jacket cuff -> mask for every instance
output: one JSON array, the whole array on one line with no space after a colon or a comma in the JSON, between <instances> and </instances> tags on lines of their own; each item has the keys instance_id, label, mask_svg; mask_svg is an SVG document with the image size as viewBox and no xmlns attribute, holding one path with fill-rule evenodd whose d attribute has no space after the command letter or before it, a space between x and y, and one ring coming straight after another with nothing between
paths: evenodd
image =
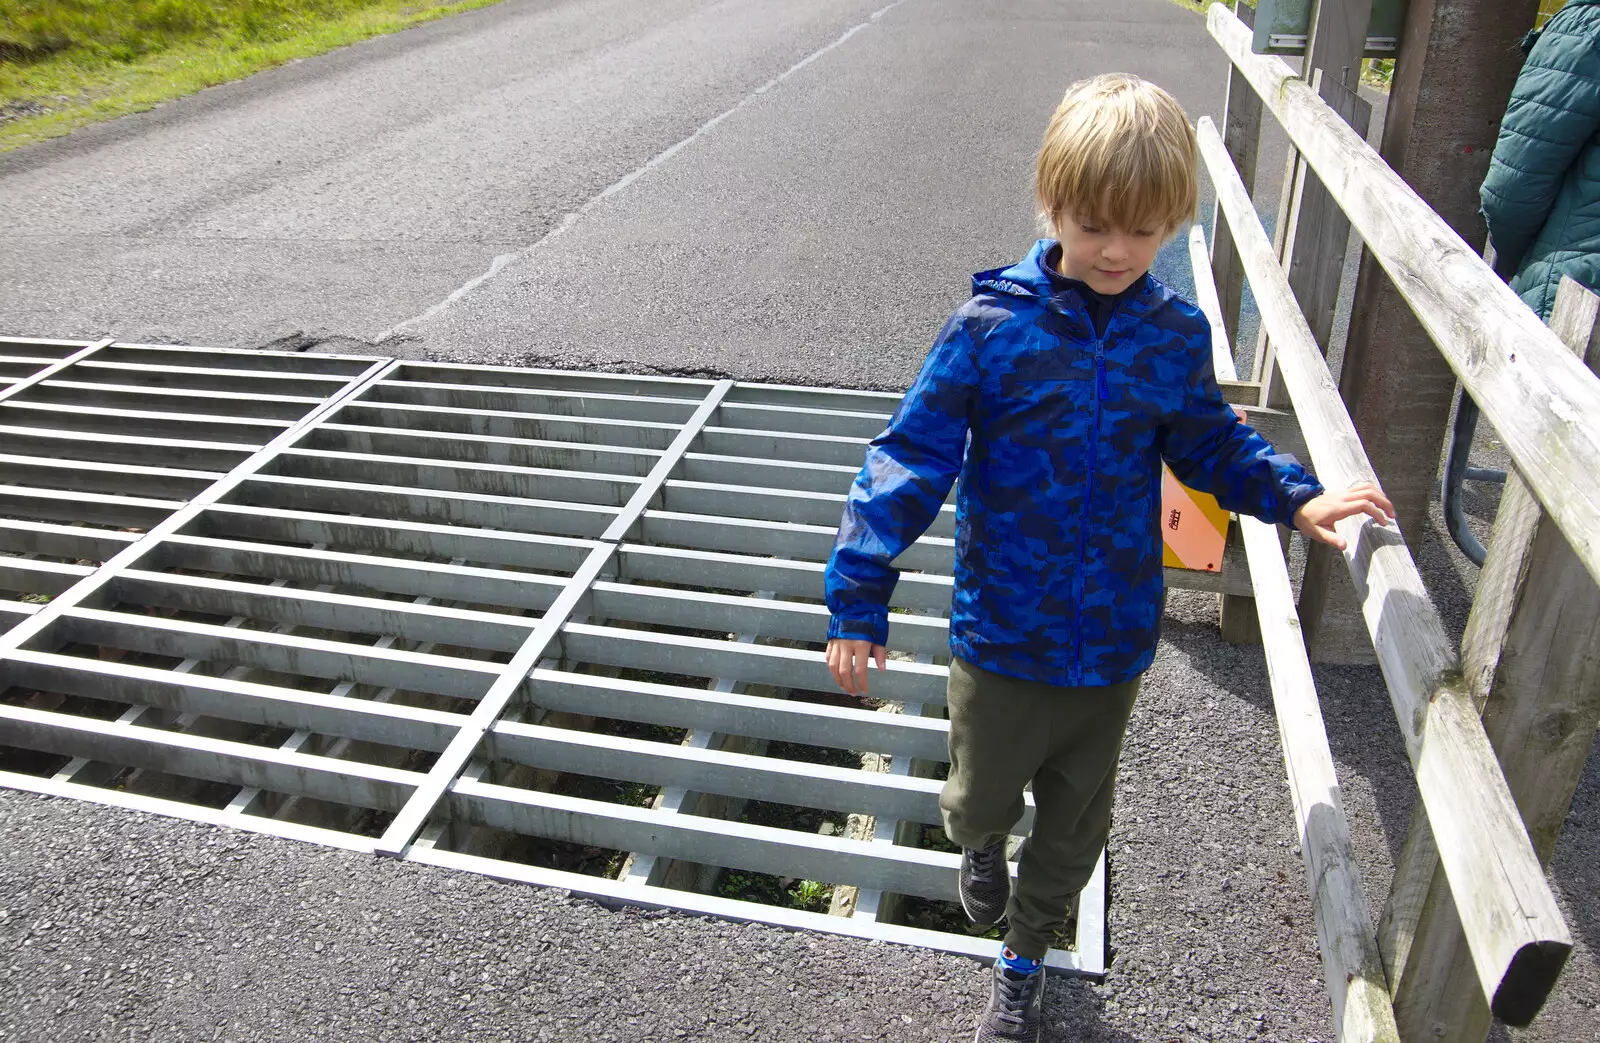
<instances>
[{"instance_id":1,"label":"jacket cuff","mask_svg":"<svg viewBox=\"0 0 1600 1043\"><path fill-rule=\"evenodd\" d=\"M1304 481L1297 483L1286 490L1283 499L1283 514L1278 520L1280 524L1294 528L1294 516L1302 506L1323 494L1325 490L1321 483L1308 475Z\"/></svg>"},{"instance_id":2,"label":"jacket cuff","mask_svg":"<svg viewBox=\"0 0 1600 1043\"><path fill-rule=\"evenodd\" d=\"M830 617L827 635L828 639L865 640L877 645L887 645L888 629L887 611L866 619L847 618L836 615Z\"/></svg>"}]
</instances>

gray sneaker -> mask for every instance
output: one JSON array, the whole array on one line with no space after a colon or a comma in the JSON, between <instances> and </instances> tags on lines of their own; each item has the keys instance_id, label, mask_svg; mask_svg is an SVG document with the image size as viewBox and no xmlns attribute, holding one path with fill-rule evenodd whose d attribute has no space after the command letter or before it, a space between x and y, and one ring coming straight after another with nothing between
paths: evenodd
<instances>
[{"instance_id":1,"label":"gray sneaker","mask_svg":"<svg viewBox=\"0 0 1600 1043\"><path fill-rule=\"evenodd\" d=\"M967 849L963 851L959 872L959 898L967 917L975 924L987 926L998 923L1004 915L1010 894L1009 868L1005 858L1005 840L979 850Z\"/></svg>"},{"instance_id":2,"label":"gray sneaker","mask_svg":"<svg viewBox=\"0 0 1600 1043\"><path fill-rule=\"evenodd\" d=\"M974 1037L974 1043L1038 1043L1042 1038L1042 1003L1046 970L1042 966L1034 973L1025 975L1006 969L1002 961L996 959L993 970L994 977L989 1005L979 1022Z\"/></svg>"}]
</instances>

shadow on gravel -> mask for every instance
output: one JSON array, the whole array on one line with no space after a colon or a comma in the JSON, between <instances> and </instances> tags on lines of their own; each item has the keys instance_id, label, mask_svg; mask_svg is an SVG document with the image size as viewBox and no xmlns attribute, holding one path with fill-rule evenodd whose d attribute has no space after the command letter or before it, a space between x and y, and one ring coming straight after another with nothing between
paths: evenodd
<instances>
[{"instance_id":1,"label":"shadow on gravel","mask_svg":"<svg viewBox=\"0 0 1600 1043\"><path fill-rule=\"evenodd\" d=\"M1344 789L1359 777L1370 788L1381 833L1391 861L1400 855L1416 798L1414 778L1381 672L1376 666L1322 666L1312 667L1330 745ZM1222 642L1214 622L1184 622L1169 617L1163 620L1162 639L1186 654L1192 667L1213 684L1270 717L1275 713L1263 655L1259 646L1231 646Z\"/></svg>"},{"instance_id":2,"label":"shadow on gravel","mask_svg":"<svg viewBox=\"0 0 1600 1043\"><path fill-rule=\"evenodd\" d=\"M1600 905L1592 897L1600 894L1600 801L1600 741L1591 747L1585 769L1573 798L1564 830L1548 869L1549 875L1566 897L1569 929L1600 960Z\"/></svg>"},{"instance_id":3,"label":"shadow on gravel","mask_svg":"<svg viewBox=\"0 0 1600 1043\"><path fill-rule=\"evenodd\" d=\"M1101 1018L1100 1007L1102 998L1093 985L1080 979L1056 977L1047 980L1044 1016L1052 1030L1045 1035L1050 1038L1071 1040L1075 1043L1142 1043L1138 1038L1106 1024Z\"/></svg>"}]
</instances>

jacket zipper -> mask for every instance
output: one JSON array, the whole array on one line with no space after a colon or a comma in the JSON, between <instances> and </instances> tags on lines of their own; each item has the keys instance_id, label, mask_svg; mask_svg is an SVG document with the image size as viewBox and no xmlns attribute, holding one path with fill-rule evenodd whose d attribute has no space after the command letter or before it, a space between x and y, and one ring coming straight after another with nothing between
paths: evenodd
<instances>
[{"instance_id":1,"label":"jacket zipper","mask_svg":"<svg viewBox=\"0 0 1600 1043\"><path fill-rule=\"evenodd\" d=\"M1103 337L1095 339L1095 364L1096 386L1094 417L1091 431L1090 450L1086 481L1086 491L1083 515L1080 521L1080 551L1076 582L1075 610L1077 615L1077 641L1076 656L1071 673L1075 686L1082 686L1084 662L1083 602L1087 561L1087 544L1088 520L1093 510L1093 499L1098 457L1098 447L1103 405L1108 396Z\"/></svg>"}]
</instances>

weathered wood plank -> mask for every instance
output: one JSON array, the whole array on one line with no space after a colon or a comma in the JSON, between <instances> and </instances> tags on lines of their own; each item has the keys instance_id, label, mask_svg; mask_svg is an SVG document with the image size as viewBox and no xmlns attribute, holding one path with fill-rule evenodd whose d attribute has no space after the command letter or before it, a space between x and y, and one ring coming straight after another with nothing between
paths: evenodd
<instances>
[{"instance_id":1,"label":"weathered wood plank","mask_svg":"<svg viewBox=\"0 0 1600 1043\"><path fill-rule=\"evenodd\" d=\"M1203 227L1197 224L1190 228L1189 243L1191 264L1194 274L1197 302L1209 320L1215 373L1218 380L1236 380L1237 376L1218 291L1213 275Z\"/></svg>"},{"instance_id":2,"label":"weathered wood plank","mask_svg":"<svg viewBox=\"0 0 1600 1043\"><path fill-rule=\"evenodd\" d=\"M1570 542L1589 574L1600 577L1600 427L1591 420L1600 414L1600 381L1590 374L1463 240L1388 165L1281 60L1252 54L1250 31L1220 4L1212 5L1207 26L1237 68L1244 73L1314 169L1341 202L1353 224L1451 366L1499 432L1524 479Z\"/></svg>"},{"instance_id":3,"label":"weathered wood plank","mask_svg":"<svg viewBox=\"0 0 1600 1043\"><path fill-rule=\"evenodd\" d=\"M1288 572L1275 527L1246 516L1239 521L1251 567L1257 610L1305 867L1314 905L1319 946L1334 1020L1335 1038L1340 1043L1399 1040L1376 939L1367 911L1336 774L1308 658L1301 636Z\"/></svg>"},{"instance_id":4,"label":"weathered wood plank","mask_svg":"<svg viewBox=\"0 0 1600 1043\"><path fill-rule=\"evenodd\" d=\"M1223 116L1224 140L1232 162L1247 184L1254 184L1261 132L1262 102L1243 75L1231 68ZM1244 271L1221 208L1217 205L1213 211L1213 237L1210 268L1214 271L1219 293L1223 330L1230 343L1237 339L1245 284ZM1234 0L1236 14L1247 25L1253 24L1254 8Z\"/></svg>"},{"instance_id":5,"label":"weathered wood plank","mask_svg":"<svg viewBox=\"0 0 1600 1043\"><path fill-rule=\"evenodd\" d=\"M1348 547L1343 551L1428 813L1439 839L1441 862L1458 902L1481 986L1501 1018L1542 1004L1561 969L1551 953L1570 951L1571 937L1548 886L1469 695L1457 658L1399 530L1358 514L1336 526ZM1364 448L1237 174L1231 169L1214 124L1203 118L1199 126L1200 150L1234 228L1261 313L1279 350L1279 364L1319 476L1331 489L1376 479Z\"/></svg>"},{"instance_id":6,"label":"weathered wood plank","mask_svg":"<svg viewBox=\"0 0 1600 1043\"><path fill-rule=\"evenodd\" d=\"M1236 381L1237 373L1222 313L1222 307L1209 260L1205 253L1203 228L1197 225L1192 228L1190 240L1191 258L1197 301L1211 325L1214 369L1219 380ZM1223 639L1232 644L1259 644L1261 637L1253 596L1233 593L1222 593L1219 606L1219 623Z\"/></svg>"},{"instance_id":7,"label":"weathered wood plank","mask_svg":"<svg viewBox=\"0 0 1600 1043\"><path fill-rule=\"evenodd\" d=\"M1294 198L1288 215L1283 260L1291 288L1324 356L1330 347L1351 225L1337 201L1301 158L1294 182ZM1316 69L1314 84L1320 96L1364 138L1370 124L1371 106L1326 70ZM1275 355L1268 340L1259 379L1264 383L1262 404L1283 406L1289 398L1276 374Z\"/></svg>"},{"instance_id":8,"label":"weathered wood plank","mask_svg":"<svg viewBox=\"0 0 1600 1043\"><path fill-rule=\"evenodd\" d=\"M1463 644L1463 663L1474 702L1484 709L1484 724L1541 863L1547 863L1553 852L1600 720L1600 591L1514 472L1508 477ZM1388 938L1408 937L1395 1007L1409 1038L1435 1038L1470 1043L1487 1038L1491 1015L1477 984L1455 906L1432 845L1419 840L1407 847L1402 879L1427 882L1419 904L1414 882L1385 920ZM1594 370L1600 371L1600 298L1567 277L1559 289L1550 327Z\"/></svg>"}]
</instances>

